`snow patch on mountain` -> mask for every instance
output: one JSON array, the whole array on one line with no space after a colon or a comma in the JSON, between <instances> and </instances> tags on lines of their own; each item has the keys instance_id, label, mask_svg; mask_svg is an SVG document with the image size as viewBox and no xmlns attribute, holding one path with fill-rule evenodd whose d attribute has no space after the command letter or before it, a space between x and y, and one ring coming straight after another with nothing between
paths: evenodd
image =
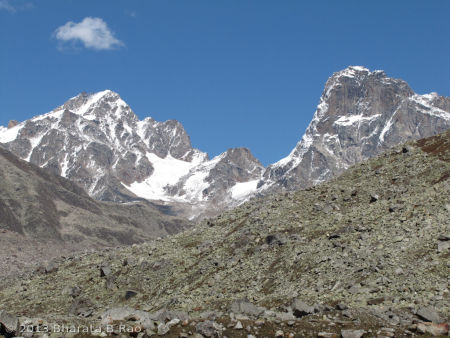
<instances>
[{"instance_id":1,"label":"snow patch on mountain","mask_svg":"<svg viewBox=\"0 0 450 338\"><path fill-rule=\"evenodd\" d=\"M377 114L372 116L363 116L361 113L360 115L344 116L341 117L334 122L335 124L343 126L349 126L358 123L362 123L373 120L378 118L382 115L381 114Z\"/></svg>"},{"instance_id":2,"label":"snow patch on mountain","mask_svg":"<svg viewBox=\"0 0 450 338\"><path fill-rule=\"evenodd\" d=\"M257 185L259 181L259 179L247 182L239 182L234 185L231 189L231 195L233 199L241 201L245 201L245 200L253 195L257 190Z\"/></svg>"},{"instance_id":3,"label":"snow patch on mountain","mask_svg":"<svg viewBox=\"0 0 450 338\"><path fill-rule=\"evenodd\" d=\"M151 153L147 153L146 156L154 168L153 174L142 182L134 182L128 186L122 183L125 187L138 196L150 200L172 201L177 199L168 196L164 188L177 182L182 177L188 174L191 169L197 165L197 163L192 163L176 159L169 155L165 158L161 158L156 155Z\"/></svg>"},{"instance_id":4,"label":"snow patch on mountain","mask_svg":"<svg viewBox=\"0 0 450 338\"><path fill-rule=\"evenodd\" d=\"M7 143L12 141L16 139L19 132L23 126L20 124L12 128L8 128L1 126L0 127L0 143Z\"/></svg>"},{"instance_id":5,"label":"snow patch on mountain","mask_svg":"<svg viewBox=\"0 0 450 338\"><path fill-rule=\"evenodd\" d=\"M432 101L438 97L437 93L433 93L422 95L420 95L416 94L411 97L411 100L420 105L422 109L419 111L422 113L432 115L446 120L450 120L450 113L444 110L434 106L433 105Z\"/></svg>"}]
</instances>

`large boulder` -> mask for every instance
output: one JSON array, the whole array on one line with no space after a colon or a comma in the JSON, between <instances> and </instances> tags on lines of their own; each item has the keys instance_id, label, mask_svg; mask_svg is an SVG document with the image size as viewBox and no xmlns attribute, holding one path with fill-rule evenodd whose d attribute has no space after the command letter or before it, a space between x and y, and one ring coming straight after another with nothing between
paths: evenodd
<instances>
[{"instance_id":1,"label":"large boulder","mask_svg":"<svg viewBox=\"0 0 450 338\"><path fill-rule=\"evenodd\" d=\"M134 309L129 307L116 307L108 310L101 315L101 324L106 325L111 324L116 321L132 321L146 329L153 330L156 328L155 322L156 320L152 318L152 315L147 312L139 310Z\"/></svg>"},{"instance_id":2,"label":"large boulder","mask_svg":"<svg viewBox=\"0 0 450 338\"><path fill-rule=\"evenodd\" d=\"M428 322L439 323L443 322L439 315L434 309L427 307L422 307L416 312L417 316L424 320Z\"/></svg>"},{"instance_id":3,"label":"large boulder","mask_svg":"<svg viewBox=\"0 0 450 338\"><path fill-rule=\"evenodd\" d=\"M17 317L13 315L12 315L7 312L3 310L0 310L0 333L4 333L11 334L17 333L19 329L19 322Z\"/></svg>"},{"instance_id":4,"label":"large boulder","mask_svg":"<svg viewBox=\"0 0 450 338\"><path fill-rule=\"evenodd\" d=\"M261 307L259 307L245 300L238 300L234 302L233 302L230 309L233 313L238 314L242 314L254 317L257 317L263 314L265 310L265 308Z\"/></svg>"},{"instance_id":5,"label":"large boulder","mask_svg":"<svg viewBox=\"0 0 450 338\"><path fill-rule=\"evenodd\" d=\"M295 317L299 318L310 314L313 314L315 311L313 306L310 306L304 302L298 299L295 299L292 304L293 313Z\"/></svg>"}]
</instances>

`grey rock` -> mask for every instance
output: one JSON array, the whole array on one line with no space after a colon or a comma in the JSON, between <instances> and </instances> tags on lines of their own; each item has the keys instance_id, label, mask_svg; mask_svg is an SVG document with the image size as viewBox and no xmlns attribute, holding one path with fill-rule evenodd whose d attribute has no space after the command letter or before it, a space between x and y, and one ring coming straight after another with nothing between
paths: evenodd
<instances>
[{"instance_id":1,"label":"grey rock","mask_svg":"<svg viewBox=\"0 0 450 338\"><path fill-rule=\"evenodd\" d=\"M205 320L207 321L199 322L196 326L196 331L205 337L209 338L210 337L218 337L222 334L222 329L221 325L213 321Z\"/></svg>"},{"instance_id":2,"label":"grey rock","mask_svg":"<svg viewBox=\"0 0 450 338\"><path fill-rule=\"evenodd\" d=\"M58 265L59 265L57 261L53 260L49 262L45 265L45 273L50 274L48 273L53 273L58 271Z\"/></svg>"},{"instance_id":3,"label":"grey rock","mask_svg":"<svg viewBox=\"0 0 450 338\"><path fill-rule=\"evenodd\" d=\"M370 197L370 203L373 203L379 200L379 195L375 194L371 194Z\"/></svg>"},{"instance_id":4,"label":"grey rock","mask_svg":"<svg viewBox=\"0 0 450 338\"><path fill-rule=\"evenodd\" d=\"M271 245L284 245L287 241L285 237L279 234L274 234L266 236L265 240L266 244Z\"/></svg>"},{"instance_id":5,"label":"grey rock","mask_svg":"<svg viewBox=\"0 0 450 338\"><path fill-rule=\"evenodd\" d=\"M14 120L10 120L8 124L7 128L10 129L18 125L19 123L18 121Z\"/></svg>"},{"instance_id":6,"label":"grey rock","mask_svg":"<svg viewBox=\"0 0 450 338\"><path fill-rule=\"evenodd\" d=\"M170 330L170 326L167 325L163 323L160 323L158 326L157 330L158 334L159 335L163 335L167 334Z\"/></svg>"},{"instance_id":7,"label":"grey rock","mask_svg":"<svg viewBox=\"0 0 450 338\"><path fill-rule=\"evenodd\" d=\"M275 338L283 338L284 336L284 332L281 330L277 330L275 333Z\"/></svg>"},{"instance_id":8,"label":"grey rock","mask_svg":"<svg viewBox=\"0 0 450 338\"><path fill-rule=\"evenodd\" d=\"M294 316L298 318L314 313L314 307L312 306L310 306L304 302L298 299L295 299L292 304L292 308Z\"/></svg>"},{"instance_id":9,"label":"grey rock","mask_svg":"<svg viewBox=\"0 0 450 338\"><path fill-rule=\"evenodd\" d=\"M344 338L361 338L366 332L367 331L361 330L341 330L341 337Z\"/></svg>"},{"instance_id":10,"label":"grey rock","mask_svg":"<svg viewBox=\"0 0 450 338\"><path fill-rule=\"evenodd\" d=\"M90 317L93 313L93 305L91 301L85 298L75 298L72 302L69 309L68 314L83 317Z\"/></svg>"},{"instance_id":11,"label":"grey rock","mask_svg":"<svg viewBox=\"0 0 450 338\"><path fill-rule=\"evenodd\" d=\"M417 326L417 331L420 333L424 334L428 334L432 336L448 336L449 331L449 327L448 324L444 324L426 323L418 323Z\"/></svg>"},{"instance_id":12,"label":"grey rock","mask_svg":"<svg viewBox=\"0 0 450 338\"><path fill-rule=\"evenodd\" d=\"M264 308L260 307L257 306L245 300L238 300L233 302L230 309L233 313L238 314L243 314L255 317L257 317L263 314L265 310Z\"/></svg>"},{"instance_id":13,"label":"grey rock","mask_svg":"<svg viewBox=\"0 0 450 338\"><path fill-rule=\"evenodd\" d=\"M179 319L172 319L172 320L166 323L160 323L158 326L158 334L160 335L164 335L168 333L173 326L177 325L180 321Z\"/></svg>"},{"instance_id":14,"label":"grey rock","mask_svg":"<svg viewBox=\"0 0 450 338\"><path fill-rule=\"evenodd\" d=\"M105 277L111 275L112 271L110 267L108 266L104 266L100 267L100 277Z\"/></svg>"},{"instance_id":15,"label":"grey rock","mask_svg":"<svg viewBox=\"0 0 450 338\"><path fill-rule=\"evenodd\" d=\"M295 319L297 319L296 318L292 312L276 312L275 315L276 318L282 321L289 321Z\"/></svg>"},{"instance_id":16,"label":"grey rock","mask_svg":"<svg viewBox=\"0 0 450 338\"><path fill-rule=\"evenodd\" d=\"M0 310L0 327L3 326L7 333L14 334L12 333L17 333L19 329L19 321L17 317L13 315L12 315L7 312L3 310Z\"/></svg>"},{"instance_id":17,"label":"grey rock","mask_svg":"<svg viewBox=\"0 0 450 338\"><path fill-rule=\"evenodd\" d=\"M132 298L137 296L138 293L136 291L130 290L126 290L124 296L125 300L128 300Z\"/></svg>"},{"instance_id":18,"label":"grey rock","mask_svg":"<svg viewBox=\"0 0 450 338\"><path fill-rule=\"evenodd\" d=\"M438 240L441 241L450 241L450 234L442 234L438 236Z\"/></svg>"},{"instance_id":19,"label":"grey rock","mask_svg":"<svg viewBox=\"0 0 450 338\"><path fill-rule=\"evenodd\" d=\"M101 324L105 325L109 324L114 321L126 321L131 320L142 326L146 330L156 330L155 320L149 313L141 310L137 310L129 307L116 307L108 310L102 313L101 318Z\"/></svg>"},{"instance_id":20,"label":"grey rock","mask_svg":"<svg viewBox=\"0 0 450 338\"><path fill-rule=\"evenodd\" d=\"M74 298L78 297L81 293L81 289L77 286L72 286L74 287L68 286L63 290L63 294L66 295L70 296Z\"/></svg>"},{"instance_id":21,"label":"grey rock","mask_svg":"<svg viewBox=\"0 0 450 338\"><path fill-rule=\"evenodd\" d=\"M418 317L426 321L436 323L440 323L443 321L442 320L437 312L433 309L429 307L423 307L419 308L416 314Z\"/></svg>"},{"instance_id":22,"label":"grey rock","mask_svg":"<svg viewBox=\"0 0 450 338\"><path fill-rule=\"evenodd\" d=\"M105 285L106 289L111 290L115 290L117 289L116 280L116 276L112 275L107 275L105 279Z\"/></svg>"},{"instance_id":23,"label":"grey rock","mask_svg":"<svg viewBox=\"0 0 450 338\"><path fill-rule=\"evenodd\" d=\"M348 308L348 306L347 305L342 303L339 303L336 305L336 309L341 311L349 309Z\"/></svg>"},{"instance_id":24,"label":"grey rock","mask_svg":"<svg viewBox=\"0 0 450 338\"><path fill-rule=\"evenodd\" d=\"M438 252L440 253L445 252L450 249L450 241L439 241L438 244Z\"/></svg>"},{"instance_id":25,"label":"grey rock","mask_svg":"<svg viewBox=\"0 0 450 338\"><path fill-rule=\"evenodd\" d=\"M319 332L318 335L319 338L337 338L337 334L333 333L325 332Z\"/></svg>"}]
</instances>

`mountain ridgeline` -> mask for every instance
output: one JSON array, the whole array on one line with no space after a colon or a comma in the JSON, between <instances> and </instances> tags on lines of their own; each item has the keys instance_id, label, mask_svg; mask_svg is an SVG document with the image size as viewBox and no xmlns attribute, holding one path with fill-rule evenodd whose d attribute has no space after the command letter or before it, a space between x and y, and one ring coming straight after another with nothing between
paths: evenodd
<instances>
[{"instance_id":1,"label":"mountain ridgeline","mask_svg":"<svg viewBox=\"0 0 450 338\"><path fill-rule=\"evenodd\" d=\"M173 212L191 218L208 216L237 205L253 196L279 191L305 188L332 178L356 163L374 156L393 146L409 140L432 136L450 128L450 98L435 94L417 95L405 81L388 77L383 71L371 71L361 66L352 66L334 74L327 81L317 109L309 126L300 141L288 156L266 168L245 148L230 149L212 159L205 153L192 147L189 137L180 123L174 120L159 123L151 118L140 120L118 94L108 90L93 94L79 94L51 112L20 123L11 123L8 128L0 127L0 142L4 147L23 159L69 179L83 187L91 197L103 201L128 202L143 198L173 207Z\"/></svg>"}]
</instances>

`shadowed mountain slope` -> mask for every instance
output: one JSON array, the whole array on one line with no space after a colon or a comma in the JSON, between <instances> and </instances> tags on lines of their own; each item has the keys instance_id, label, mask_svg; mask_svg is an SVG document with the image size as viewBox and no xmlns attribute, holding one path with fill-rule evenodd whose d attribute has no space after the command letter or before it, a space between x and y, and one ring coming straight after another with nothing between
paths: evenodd
<instances>
[{"instance_id":1,"label":"shadowed mountain slope","mask_svg":"<svg viewBox=\"0 0 450 338\"><path fill-rule=\"evenodd\" d=\"M98 202L89 197L84 190L72 182L20 159L8 151L0 147L0 248L0 263L5 270L14 270L42 259L50 258L59 254L82 250L138 243L157 237L175 233L187 227L188 222L162 213L160 209L145 200L133 203L121 204Z\"/></svg>"}]
</instances>

